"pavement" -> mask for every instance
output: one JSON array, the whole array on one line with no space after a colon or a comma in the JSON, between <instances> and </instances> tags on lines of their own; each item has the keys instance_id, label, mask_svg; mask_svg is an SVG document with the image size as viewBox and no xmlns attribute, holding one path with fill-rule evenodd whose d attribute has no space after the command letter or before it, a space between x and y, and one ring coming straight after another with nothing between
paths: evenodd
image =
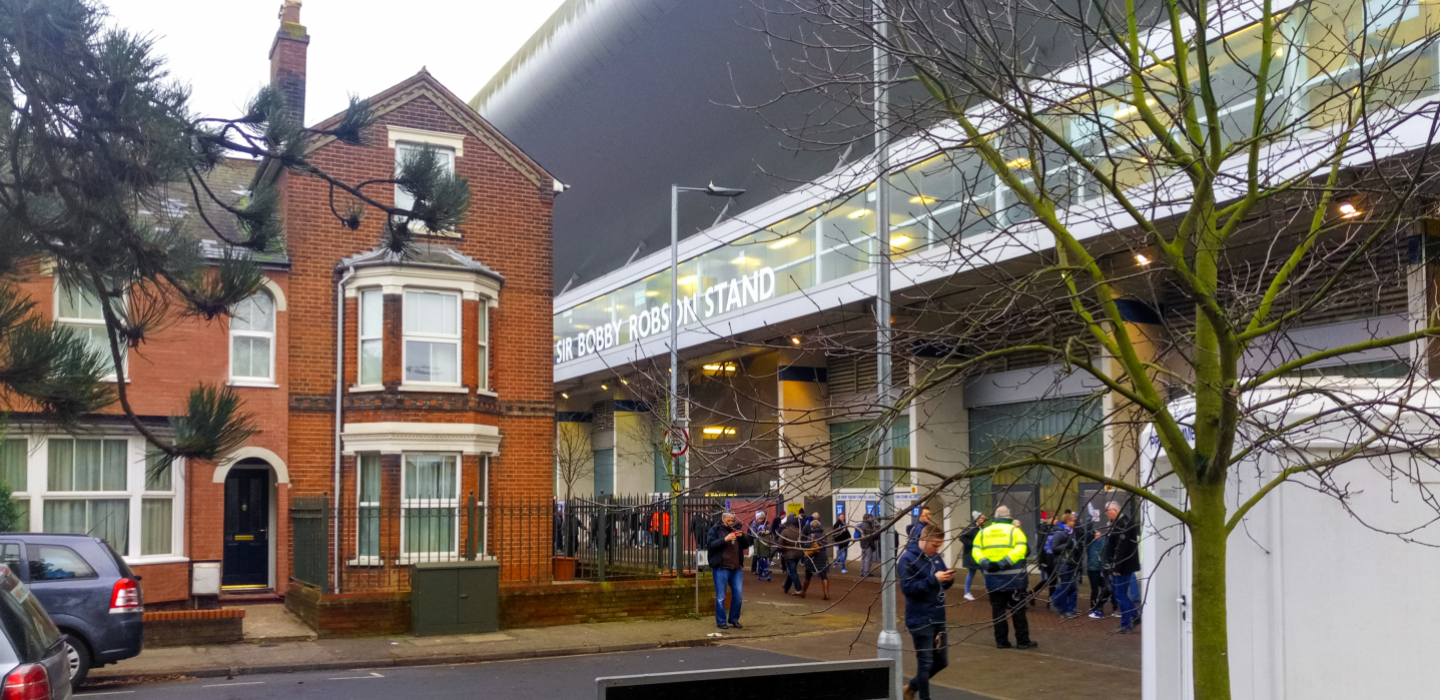
<instances>
[{"instance_id":1,"label":"pavement","mask_svg":"<svg viewBox=\"0 0 1440 700\"><path fill-rule=\"evenodd\" d=\"M249 676L283 673L310 673L363 668L384 674L387 668L449 665L701 647L727 648L738 654L781 654L805 660L874 659L879 625L879 588L877 580L835 575L831 583L832 601L822 601L816 580L805 601L780 592L781 579L763 583L747 576L744 589L743 630L717 630L709 609L691 619L643 620L509 630L487 635L427 637L394 636L299 641L292 625L297 622L279 606L247 606L247 622L266 620L268 633L247 633L247 644L149 649L135 658L93 671L84 695L161 680L226 678L239 683ZM1140 635L1114 635L1115 618L1063 620L1040 604L1030 609L1032 636L1041 646L1034 651L996 650L989 624L989 607L977 580L974 602L963 600L959 582L951 592L947 613L951 636L950 667L936 677L935 685L972 694L953 697L1038 700L1047 698L1123 700L1140 697ZM906 671L913 672L913 656L901 624L907 651Z\"/></svg>"}]
</instances>

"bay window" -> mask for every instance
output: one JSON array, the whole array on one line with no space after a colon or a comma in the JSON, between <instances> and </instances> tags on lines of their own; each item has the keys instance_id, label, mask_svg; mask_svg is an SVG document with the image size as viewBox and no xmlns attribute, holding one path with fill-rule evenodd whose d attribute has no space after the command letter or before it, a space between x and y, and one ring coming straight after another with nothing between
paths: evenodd
<instances>
[{"instance_id":1,"label":"bay window","mask_svg":"<svg viewBox=\"0 0 1440 700\"><path fill-rule=\"evenodd\" d=\"M403 324L404 328L404 383L459 385L460 341L460 295L456 293L407 290L404 294Z\"/></svg>"},{"instance_id":2,"label":"bay window","mask_svg":"<svg viewBox=\"0 0 1440 700\"><path fill-rule=\"evenodd\" d=\"M404 457L402 480L401 523L402 555L411 556L457 554L459 489L458 454L420 454L406 453Z\"/></svg>"},{"instance_id":3,"label":"bay window","mask_svg":"<svg viewBox=\"0 0 1440 700\"><path fill-rule=\"evenodd\" d=\"M129 550L129 500L127 492L127 459L128 445L126 440L68 439L50 439L48 446L47 493L63 495L58 498L48 498L43 502L43 532L83 534L105 539L119 553Z\"/></svg>"},{"instance_id":4,"label":"bay window","mask_svg":"<svg viewBox=\"0 0 1440 700\"><path fill-rule=\"evenodd\" d=\"M236 304L232 310L230 328L231 380L240 383L272 383L274 379L273 370L275 323L274 302L268 293L258 292Z\"/></svg>"}]
</instances>

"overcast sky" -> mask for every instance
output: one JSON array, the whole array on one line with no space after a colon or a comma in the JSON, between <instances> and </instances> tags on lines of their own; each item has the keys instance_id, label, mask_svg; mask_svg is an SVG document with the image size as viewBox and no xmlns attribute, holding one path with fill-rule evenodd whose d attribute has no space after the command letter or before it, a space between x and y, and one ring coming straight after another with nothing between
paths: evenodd
<instances>
[{"instance_id":1,"label":"overcast sky","mask_svg":"<svg viewBox=\"0 0 1440 700\"><path fill-rule=\"evenodd\" d=\"M370 96L426 68L457 95L468 101L564 0L304 0L301 19L311 37L308 55L307 122L312 124L345 108L350 94ZM115 25L156 38L156 52L165 57L172 76L192 88L192 106L201 116L238 117L242 106L268 78L268 50L277 29L281 0L101 0L109 9Z\"/></svg>"}]
</instances>

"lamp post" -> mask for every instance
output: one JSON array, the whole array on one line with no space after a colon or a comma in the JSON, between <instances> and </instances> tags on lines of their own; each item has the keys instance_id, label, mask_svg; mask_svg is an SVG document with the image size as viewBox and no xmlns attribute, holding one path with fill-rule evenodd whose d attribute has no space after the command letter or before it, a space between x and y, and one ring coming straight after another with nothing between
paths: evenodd
<instances>
[{"instance_id":1,"label":"lamp post","mask_svg":"<svg viewBox=\"0 0 1440 700\"><path fill-rule=\"evenodd\" d=\"M883 45L888 29L885 14L886 0L875 0L873 30L876 38L873 50L874 74L875 148L877 157L876 206L876 248L877 400L883 406L892 399L891 276L889 158L888 131L889 127L888 98L889 57ZM882 624L877 643L877 657L895 660L896 670L892 697L900 697L903 690L903 644L897 629L896 571L897 561L893 537L882 536L880 544L882 584ZM895 517L895 501L891 429L880 430L877 454L882 523Z\"/></svg>"},{"instance_id":2,"label":"lamp post","mask_svg":"<svg viewBox=\"0 0 1440 700\"><path fill-rule=\"evenodd\" d=\"M671 184L671 234L670 257L671 292L670 296L671 316L669 325L670 335L669 419L670 440L672 444L684 434L686 421L680 417L678 395L679 370L678 365L678 327L680 323L681 306L678 291L678 201L680 192L703 192L710 196L727 198L726 209L735 197L745 194L745 189L717 187L713 182L705 187L685 187ZM679 459L672 448L671 466L672 494L672 533L680 533L679 511L676 497ZM681 573L680 560L683 542L677 541L673 549L673 564L677 578ZM697 564L697 587L699 573Z\"/></svg>"}]
</instances>

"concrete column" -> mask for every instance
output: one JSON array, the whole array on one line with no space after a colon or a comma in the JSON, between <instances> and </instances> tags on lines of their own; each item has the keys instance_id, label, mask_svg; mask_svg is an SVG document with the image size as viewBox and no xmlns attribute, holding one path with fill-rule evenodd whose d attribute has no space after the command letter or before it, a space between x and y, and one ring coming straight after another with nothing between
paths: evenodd
<instances>
[{"instance_id":1,"label":"concrete column","mask_svg":"<svg viewBox=\"0 0 1440 700\"><path fill-rule=\"evenodd\" d=\"M1104 469L1107 477L1138 483L1140 476L1139 470L1140 444L1142 434L1149 422L1148 416L1118 392L1107 392L1103 405ZM1129 337L1142 361L1158 365L1162 362L1163 349L1167 346L1167 334L1161 323L1158 307L1153 301L1132 298L1120 299L1120 310ZM1126 375L1116 358L1106 356L1102 369L1119 380ZM1152 382L1158 375L1151 373Z\"/></svg>"},{"instance_id":2,"label":"concrete column","mask_svg":"<svg viewBox=\"0 0 1440 700\"><path fill-rule=\"evenodd\" d=\"M649 405L642 401L629 399L616 399L615 404L615 418L614 441L615 447L616 495L631 495L655 492L654 467L655 451L658 440L657 431Z\"/></svg>"},{"instance_id":3,"label":"concrete column","mask_svg":"<svg viewBox=\"0 0 1440 700\"><path fill-rule=\"evenodd\" d=\"M781 489L787 501L804 502L806 498L828 494L830 487L829 473L826 467L830 458L825 357L821 353L784 350L780 354L777 373L779 420L779 450L777 456L784 467L781 471Z\"/></svg>"},{"instance_id":4,"label":"concrete column","mask_svg":"<svg viewBox=\"0 0 1440 700\"><path fill-rule=\"evenodd\" d=\"M942 478L963 472L970 465L968 422L968 412L964 404L963 390L959 385L940 387L923 395L912 405L910 425L910 467L939 473L939 477L916 473L912 482L922 495L934 488ZM942 525L951 538L958 534L970 521L969 481L954 484L926 503L932 508L932 521ZM932 358L917 357L910 361L911 387L923 380L940 360ZM946 560L953 566L960 560L961 550L957 544L946 548Z\"/></svg>"}]
</instances>

